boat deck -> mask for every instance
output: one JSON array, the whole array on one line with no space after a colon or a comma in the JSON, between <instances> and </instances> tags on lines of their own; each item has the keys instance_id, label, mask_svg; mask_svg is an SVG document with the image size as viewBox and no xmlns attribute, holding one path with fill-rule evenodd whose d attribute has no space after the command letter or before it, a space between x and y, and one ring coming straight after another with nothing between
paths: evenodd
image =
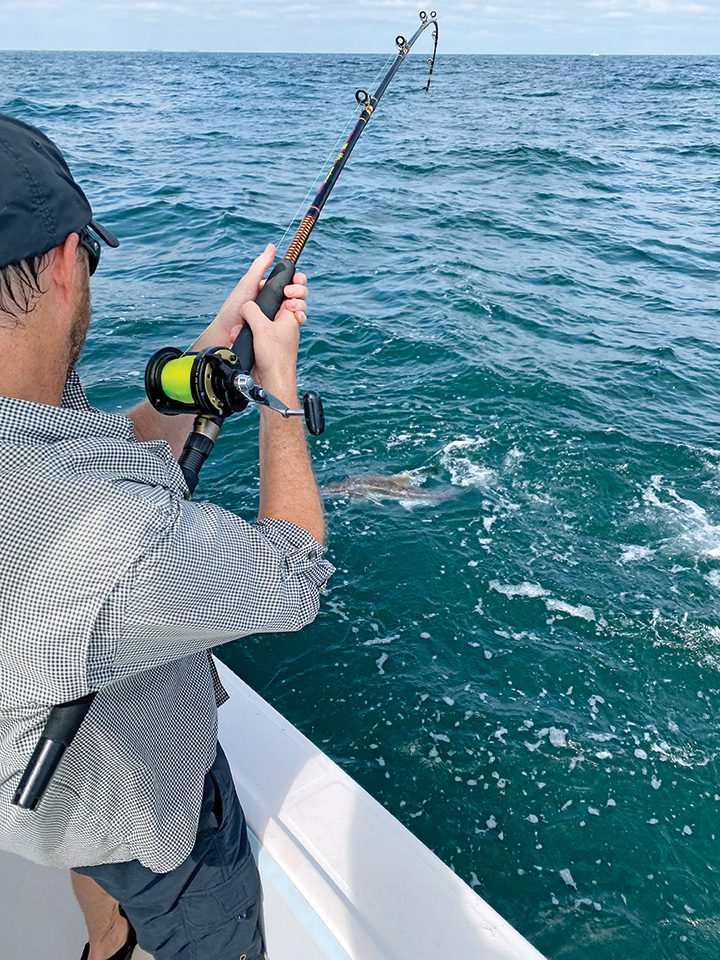
<instances>
[{"instance_id":1,"label":"boat deck","mask_svg":"<svg viewBox=\"0 0 720 960\"><path fill-rule=\"evenodd\" d=\"M268 955L273 960L415 960L419 957L446 957L455 960L543 960L539 953L416 838L304 736L221 663L217 666L232 700L221 709L221 737L250 826L263 882ZM85 940L83 921L72 897L68 874L30 864L8 854L0 854L0 922L4 934L0 960L78 960ZM148 957L139 949L133 960Z\"/></svg>"}]
</instances>

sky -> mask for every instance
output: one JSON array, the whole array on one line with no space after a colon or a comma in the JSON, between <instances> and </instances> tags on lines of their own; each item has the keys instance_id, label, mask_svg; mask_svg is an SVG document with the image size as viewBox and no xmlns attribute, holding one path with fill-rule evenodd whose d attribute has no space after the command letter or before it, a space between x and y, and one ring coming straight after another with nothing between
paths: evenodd
<instances>
[{"instance_id":1,"label":"sky","mask_svg":"<svg viewBox=\"0 0 720 960\"><path fill-rule=\"evenodd\" d=\"M396 34L410 35L419 21L420 0L305 0L301 2L268 0L7 0L0 0L0 49L179 50L317 52L391 52ZM441 34L440 53L521 53L720 54L720 0L496 0L490 3L473 0L437 0L437 11Z\"/></svg>"}]
</instances>

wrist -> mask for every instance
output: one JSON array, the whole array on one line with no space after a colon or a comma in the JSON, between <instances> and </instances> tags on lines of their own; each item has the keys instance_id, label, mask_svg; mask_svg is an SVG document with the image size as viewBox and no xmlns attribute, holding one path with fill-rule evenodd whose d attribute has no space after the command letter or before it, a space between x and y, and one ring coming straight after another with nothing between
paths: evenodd
<instances>
[{"instance_id":1,"label":"wrist","mask_svg":"<svg viewBox=\"0 0 720 960\"><path fill-rule=\"evenodd\" d=\"M214 347L227 346L226 339L222 338L221 331L213 320L205 329L195 341L190 348L192 352L198 352L210 347Z\"/></svg>"},{"instance_id":2,"label":"wrist","mask_svg":"<svg viewBox=\"0 0 720 960\"><path fill-rule=\"evenodd\" d=\"M298 404L298 392L297 379L294 374L276 375L269 374L262 375L256 374L256 380L264 390L272 394L280 400L290 408L296 408Z\"/></svg>"}]
</instances>

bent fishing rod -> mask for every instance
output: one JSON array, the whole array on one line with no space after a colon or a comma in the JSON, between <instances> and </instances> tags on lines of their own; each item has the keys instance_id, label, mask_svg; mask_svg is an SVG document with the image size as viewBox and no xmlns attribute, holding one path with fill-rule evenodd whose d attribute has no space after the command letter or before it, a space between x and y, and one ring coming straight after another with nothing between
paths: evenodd
<instances>
[{"instance_id":1,"label":"bent fishing rod","mask_svg":"<svg viewBox=\"0 0 720 960\"><path fill-rule=\"evenodd\" d=\"M227 417L246 408L251 402L274 409L284 417L304 416L307 431L316 436L322 434L325 425L322 401L317 391L307 391L303 396L303 409L293 411L253 380L254 353L251 329L246 322L231 348L213 347L197 352L183 352L173 347L162 348L151 357L146 369L145 386L148 399L156 410L167 415L195 414L195 422L178 460L191 496L196 488L201 469L211 452ZM335 159L282 258L278 260L255 301L265 315L273 320L282 305L285 286L291 283L300 256L341 173L386 90L414 44L429 26L433 32L433 51L427 62L429 70L424 92L429 90L435 64L438 41L438 25L436 11L419 13L421 23L409 40L399 34L395 40L397 56L374 92L359 88L355 94L356 105L362 108L354 127ZM12 804L27 810L36 810L64 754L80 727L96 695L92 693L54 707L14 794Z\"/></svg>"},{"instance_id":2,"label":"bent fishing rod","mask_svg":"<svg viewBox=\"0 0 720 960\"><path fill-rule=\"evenodd\" d=\"M173 347L163 348L155 353L147 366L145 382L148 399L159 412L172 415L190 413L197 416L179 461L191 495L197 485L200 471L211 451L227 416L245 409L250 402L270 407L285 417L304 416L308 432L319 436L324 430L324 413L321 398L314 390L303 394L303 410L292 410L253 381L251 374L254 364L253 341L249 325L245 323L231 349L212 347L196 353L185 353ZM435 10L428 14L423 11L420 15L421 24L409 40L399 34L395 41L399 53L374 94L359 88L354 96L362 111L299 226L283 257L276 263L255 302L267 317L274 318L284 299L283 288L292 282L298 260L345 165L385 91L414 44L427 27L433 26L434 48L428 63L430 69L424 91L428 91L435 62L438 38L438 27Z\"/></svg>"}]
</instances>

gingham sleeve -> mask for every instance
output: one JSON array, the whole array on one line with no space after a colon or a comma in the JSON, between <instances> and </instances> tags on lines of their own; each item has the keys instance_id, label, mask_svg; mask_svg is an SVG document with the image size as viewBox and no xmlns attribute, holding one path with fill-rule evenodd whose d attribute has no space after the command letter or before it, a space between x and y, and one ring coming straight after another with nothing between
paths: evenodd
<instances>
[{"instance_id":1,"label":"gingham sleeve","mask_svg":"<svg viewBox=\"0 0 720 960\"><path fill-rule=\"evenodd\" d=\"M208 502L181 502L176 521L163 537L136 563L115 594L114 600L121 622L111 673L116 678L216 646L252 633L297 631L313 620L319 610L319 591L335 569L322 558L323 547L306 531L292 523L271 518L252 524Z\"/></svg>"}]
</instances>

